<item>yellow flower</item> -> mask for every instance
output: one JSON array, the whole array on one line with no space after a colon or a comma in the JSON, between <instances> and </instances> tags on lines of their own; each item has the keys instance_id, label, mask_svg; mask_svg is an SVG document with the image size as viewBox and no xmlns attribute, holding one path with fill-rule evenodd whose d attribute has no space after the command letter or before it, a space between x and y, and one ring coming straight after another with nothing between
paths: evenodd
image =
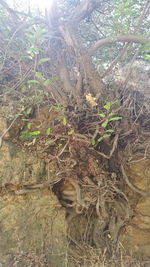
<instances>
[{"instance_id":1,"label":"yellow flower","mask_svg":"<svg viewBox=\"0 0 150 267\"><path fill-rule=\"evenodd\" d=\"M98 105L97 104L95 100L97 99L91 95L91 93L88 94L84 97L86 97L86 101L87 101L90 107L94 107Z\"/></svg>"}]
</instances>

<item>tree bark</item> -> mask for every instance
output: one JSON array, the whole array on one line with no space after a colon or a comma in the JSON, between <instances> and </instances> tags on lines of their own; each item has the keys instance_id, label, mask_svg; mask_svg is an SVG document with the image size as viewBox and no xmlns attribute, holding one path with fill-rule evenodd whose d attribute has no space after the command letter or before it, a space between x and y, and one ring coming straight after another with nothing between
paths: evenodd
<instances>
[{"instance_id":1,"label":"tree bark","mask_svg":"<svg viewBox=\"0 0 150 267\"><path fill-rule=\"evenodd\" d=\"M61 33L68 47L71 47L74 53L75 61L76 61L76 65L78 68L79 75L81 75L83 82L83 87L85 88L82 88L84 91L93 93L95 95L101 93L103 88L104 88L104 85L92 62L87 50L82 43L79 36L77 32L73 27L68 24L64 24L64 25L59 27ZM77 90L77 83L75 87ZM77 92L80 93L82 92Z\"/></svg>"}]
</instances>

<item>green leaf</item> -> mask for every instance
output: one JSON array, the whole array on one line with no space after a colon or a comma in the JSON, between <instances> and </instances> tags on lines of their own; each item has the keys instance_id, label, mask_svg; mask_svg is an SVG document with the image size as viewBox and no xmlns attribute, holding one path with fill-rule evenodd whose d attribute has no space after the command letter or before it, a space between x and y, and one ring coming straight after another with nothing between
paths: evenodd
<instances>
[{"instance_id":1,"label":"green leaf","mask_svg":"<svg viewBox=\"0 0 150 267\"><path fill-rule=\"evenodd\" d=\"M111 133L115 131L111 129L109 129L105 131L108 133Z\"/></svg>"},{"instance_id":2,"label":"green leaf","mask_svg":"<svg viewBox=\"0 0 150 267\"><path fill-rule=\"evenodd\" d=\"M39 81L35 80L28 80L27 84L28 83L29 84L34 83L35 84L39 84Z\"/></svg>"},{"instance_id":3,"label":"green leaf","mask_svg":"<svg viewBox=\"0 0 150 267\"><path fill-rule=\"evenodd\" d=\"M44 75L43 77L42 73L38 72L35 72L35 77L37 77L37 78L45 80Z\"/></svg>"},{"instance_id":4,"label":"green leaf","mask_svg":"<svg viewBox=\"0 0 150 267\"><path fill-rule=\"evenodd\" d=\"M70 130L72 131L68 131L68 135L72 135L74 132L74 130Z\"/></svg>"},{"instance_id":5,"label":"green leaf","mask_svg":"<svg viewBox=\"0 0 150 267\"><path fill-rule=\"evenodd\" d=\"M23 106L21 106L21 111L24 111L25 109L25 107Z\"/></svg>"},{"instance_id":6,"label":"green leaf","mask_svg":"<svg viewBox=\"0 0 150 267\"><path fill-rule=\"evenodd\" d=\"M98 113L98 114L100 117L105 118L105 114L103 113Z\"/></svg>"},{"instance_id":7,"label":"green leaf","mask_svg":"<svg viewBox=\"0 0 150 267\"><path fill-rule=\"evenodd\" d=\"M117 121L123 118L121 117L112 117L114 118L110 118L109 121Z\"/></svg>"},{"instance_id":8,"label":"green leaf","mask_svg":"<svg viewBox=\"0 0 150 267\"><path fill-rule=\"evenodd\" d=\"M118 102L116 101L112 101L110 102L106 102L106 104L102 107L108 111L110 110L111 106L115 104L116 103Z\"/></svg>"},{"instance_id":9,"label":"green leaf","mask_svg":"<svg viewBox=\"0 0 150 267\"><path fill-rule=\"evenodd\" d=\"M23 139L33 140L35 136L36 136L40 134L40 131L35 131L31 132L25 131L24 132L23 131L19 137Z\"/></svg>"},{"instance_id":10,"label":"green leaf","mask_svg":"<svg viewBox=\"0 0 150 267\"><path fill-rule=\"evenodd\" d=\"M146 60L150 60L150 55L146 54L148 55L144 55L143 58Z\"/></svg>"},{"instance_id":11,"label":"green leaf","mask_svg":"<svg viewBox=\"0 0 150 267\"><path fill-rule=\"evenodd\" d=\"M24 133L23 131L19 137L22 139L27 139L32 140L32 138L30 134L28 132L24 131Z\"/></svg>"},{"instance_id":12,"label":"green leaf","mask_svg":"<svg viewBox=\"0 0 150 267\"><path fill-rule=\"evenodd\" d=\"M101 126L104 128L106 127L109 121L108 119L104 121Z\"/></svg>"},{"instance_id":13,"label":"green leaf","mask_svg":"<svg viewBox=\"0 0 150 267\"><path fill-rule=\"evenodd\" d=\"M67 125L67 121L66 117L63 117L63 125L66 126Z\"/></svg>"},{"instance_id":14,"label":"green leaf","mask_svg":"<svg viewBox=\"0 0 150 267\"><path fill-rule=\"evenodd\" d=\"M46 130L46 134L49 135L50 135L51 131L51 128L49 128Z\"/></svg>"},{"instance_id":15,"label":"green leaf","mask_svg":"<svg viewBox=\"0 0 150 267\"><path fill-rule=\"evenodd\" d=\"M38 63L39 64L40 64L50 61L50 58L41 58Z\"/></svg>"},{"instance_id":16,"label":"green leaf","mask_svg":"<svg viewBox=\"0 0 150 267\"><path fill-rule=\"evenodd\" d=\"M31 114L32 108L30 107L31 108L27 108L26 113L27 115Z\"/></svg>"},{"instance_id":17,"label":"green leaf","mask_svg":"<svg viewBox=\"0 0 150 267\"><path fill-rule=\"evenodd\" d=\"M27 124L27 128L30 129L31 129L31 127L32 123L28 122Z\"/></svg>"},{"instance_id":18,"label":"green leaf","mask_svg":"<svg viewBox=\"0 0 150 267\"><path fill-rule=\"evenodd\" d=\"M32 132L29 133L33 136L36 136L40 134L42 132L38 131L34 131Z\"/></svg>"},{"instance_id":19,"label":"green leaf","mask_svg":"<svg viewBox=\"0 0 150 267\"><path fill-rule=\"evenodd\" d=\"M108 102L102 107L108 111L110 110L111 106L111 102Z\"/></svg>"},{"instance_id":20,"label":"green leaf","mask_svg":"<svg viewBox=\"0 0 150 267\"><path fill-rule=\"evenodd\" d=\"M46 80L45 80L43 84L44 86L48 86L50 84L50 80L48 79Z\"/></svg>"},{"instance_id":21,"label":"green leaf","mask_svg":"<svg viewBox=\"0 0 150 267\"><path fill-rule=\"evenodd\" d=\"M95 139L92 139L91 144L94 146L96 143Z\"/></svg>"},{"instance_id":22,"label":"green leaf","mask_svg":"<svg viewBox=\"0 0 150 267\"><path fill-rule=\"evenodd\" d=\"M108 118L109 117L116 115L117 114L112 112L108 114Z\"/></svg>"},{"instance_id":23,"label":"green leaf","mask_svg":"<svg viewBox=\"0 0 150 267\"><path fill-rule=\"evenodd\" d=\"M61 138L58 140L62 141L65 141L65 138Z\"/></svg>"},{"instance_id":24,"label":"green leaf","mask_svg":"<svg viewBox=\"0 0 150 267\"><path fill-rule=\"evenodd\" d=\"M111 134L105 134L97 140L99 141L97 142L101 142L102 140L111 136Z\"/></svg>"}]
</instances>

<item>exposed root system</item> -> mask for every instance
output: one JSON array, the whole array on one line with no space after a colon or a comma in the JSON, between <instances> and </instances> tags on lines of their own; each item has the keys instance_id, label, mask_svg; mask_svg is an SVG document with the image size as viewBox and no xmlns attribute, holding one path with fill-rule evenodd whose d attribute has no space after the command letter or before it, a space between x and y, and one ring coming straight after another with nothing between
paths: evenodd
<instances>
[{"instance_id":1,"label":"exposed root system","mask_svg":"<svg viewBox=\"0 0 150 267\"><path fill-rule=\"evenodd\" d=\"M113 133L106 137L110 138L102 138L106 132L108 128L104 129L101 124L107 120L100 119L98 115L101 111L97 106L93 108L89 108L88 104L83 99L83 108L71 105L65 109L58 111L53 108L42 107L38 110L34 110L30 119L30 126L23 122L18 118L16 127L15 122L11 129L9 138L4 136L5 140L11 139L25 150L29 151L46 161L49 167L52 161L57 163L58 171L52 181L48 174L48 179L44 183L33 185L5 185L5 188L1 188L1 192L14 192L14 194L26 194L34 190L46 188L51 189L58 197L61 203L66 209L66 214L69 225L76 216L83 216L88 220L91 216L92 222L86 232L90 235L86 241L97 248L103 251L107 250L111 254L117 246L120 234L123 228L130 220L133 215L133 213L123 186L128 185L132 191L139 194L144 197L150 196L150 192L145 192L135 187L129 180L125 171L128 163L132 162L133 155L143 154L141 160L150 156L150 148L148 139L149 135L149 128L148 124L149 112L147 105L142 104L142 107L139 106L139 98L132 99L130 92L120 104L116 104L111 113L123 116L121 122L111 121L109 125L109 129L113 129ZM37 127L41 134L33 138L29 132L35 133ZM18 138L16 140L16 130ZM28 134L23 136L23 133Z\"/></svg>"}]
</instances>

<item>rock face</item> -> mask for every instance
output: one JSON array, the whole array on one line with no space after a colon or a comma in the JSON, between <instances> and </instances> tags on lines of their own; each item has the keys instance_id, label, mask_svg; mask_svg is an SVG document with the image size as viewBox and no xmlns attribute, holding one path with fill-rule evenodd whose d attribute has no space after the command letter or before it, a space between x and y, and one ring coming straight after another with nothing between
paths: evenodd
<instances>
[{"instance_id":1,"label":"rock face","mask_svg":"<svg viewBox=\"0 0 150 267\"><path fill-rule=\"evenodd\" d=\"M139 258L143 257L145 259L149 259L150 251L150 195L145 197L140 195L141 194L134 193L130 189L129 196L134 212L134 215L132 220L131 220L129 225L127 226L123 236L122 241L127 250L134 254ZM136 162L131 163L127 171L127 174L130 181L135 187L143 191L144 192L150 192L150 161L149 159L145 159L141 160L134 159L132 160Z\"/></svg>"},{"instance_id":2,"label":"rock face","mask_svg":"<svg viewBox=\"0 0 150 267\"><path fill-rule=\"evenodd\" d=\"M39 183L44 180L45 180L46 173L46 169L45 162L41 160L31 156L24 152L23 152L17 148L15 144L8 142L3 142L3 146L1 147L0 154L0 184L3 185L7 183L17 184L32 183Z\"/></svg>"},{"instance_id":3,"label":"rock face","mask_svg":"<svg viewBox=\"0 0 150 267\"><path fill-rule=\"evenodd\" d=\"M0 266L5 266L9 267L16 266L28 266L27 263L29 259L33 261L33 266L65 266L65 260L67 240L66 235L67 226L65 221L64 212L60 206L55 196L48 190L40 190L33 193L33 192L26 195L16 196L8 194L1 197L0 204ZM41 265L34 265L36 263L36 258L41 259L43 256L43 264L45 261L45 265L42 265L42 259L41 261ZM17 265L14 264L18 261Z\"/></svg>"},{"instance_id":4,"label":"rock face","mask_svg":"<svg viewBox=\"0 0 150 267\"><path fill-rule=\"evenodd\" d=\"M45 162L29 154L18 149L15 144L3 141L3 145L0 149L0 227L0 267L5 267L42 266L50 266L54 267L65 266L66 262L67 240L67 224L65 218L65 211L60 204L56 196L47 188L45 188L28 191L24 194L20 195L9 189L10 186L36 184L41 183L47 180L47 171ZM3 120L0 129L0 135L1 135L6 126ZM49 170L50 177L53 177L54 169Z\"/></svg>"}]
</instances>

